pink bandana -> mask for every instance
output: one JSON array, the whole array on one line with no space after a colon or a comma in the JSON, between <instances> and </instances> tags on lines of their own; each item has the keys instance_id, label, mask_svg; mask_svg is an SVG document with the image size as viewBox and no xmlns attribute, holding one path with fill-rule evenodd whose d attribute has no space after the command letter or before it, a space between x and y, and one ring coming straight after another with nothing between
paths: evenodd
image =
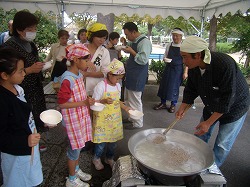
<instances>
[{"instance_id":1,"label":"pink bandana","mask_svg":"<svg viewBox=\"0 0 250 187\"><path fill-rule=\"evenodd\" d=\"M71 59L72 61L74 57L80 58L85 56L90 55L90 53L87 47L82 44L74 44L70 45L65 48L66 52L66 55L67 59L71 61Z\"/></svg>"}]
</instances>

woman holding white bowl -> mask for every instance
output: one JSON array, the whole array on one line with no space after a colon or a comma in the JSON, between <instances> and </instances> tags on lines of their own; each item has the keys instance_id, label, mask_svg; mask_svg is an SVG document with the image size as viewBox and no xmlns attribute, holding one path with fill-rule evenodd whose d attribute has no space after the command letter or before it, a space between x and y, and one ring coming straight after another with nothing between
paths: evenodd
<instances>
[{"instance_id":1,"label":"woman holding white bowl","mask_svg":"<svg viewBox=\"0 0 250 187\"><path fill-rule=\"evenodd\" d=\"M157 96L159 96L161 100L159 104L154 107L155 110L166 109L171 113L175 113L175 106L177 103L179 95L179 88L182 83L182 81L186 79L188 70L187 67L183 68L183 64L181 55L180 54L180 47L182 40L182 38L184 35L183 31L179 28L174 28L171 33L173 41L167 45L163 60L166 64L162 77L159 88ZM168 108L166 104L166 101L170 101L171 103L170 107Z\"/></svg>"}]
</instances>

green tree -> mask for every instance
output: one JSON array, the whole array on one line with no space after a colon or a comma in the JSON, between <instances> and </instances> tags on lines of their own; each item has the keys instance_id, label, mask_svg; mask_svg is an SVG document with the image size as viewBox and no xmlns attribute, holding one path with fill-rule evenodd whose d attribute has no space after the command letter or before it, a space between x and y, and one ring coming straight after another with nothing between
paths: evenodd
<instances>
[{"instance_id":1,"label":"green tree","mask_svg":"<svg viewBox=\"0 0 250 187\"><path fill-rule=\"evenodd\" d=\"M130 17L126 14L122 14L119 16L115 16L114 29L115 32L122 33L122 29L123 25L127 22L133 22L137 24L139 26L141 24L142 18L141 18L136 14L135 14Z\"/></svg>"},{"instance_id":2,"label":"green tree","mask_svg":"<svg viewBox=\"0 0 250 187\"><path fill-rule=\"evenodd\" d=\"M37 11L33 14L38 18L39 22L37 29L37 35L35 41L34 41L40 53L44 52L47 48L51 46L51 44L57 42L57 34L58 30L57 26L55 22L56 18L56 16L54 13L50 12L49 12L46 14L40 11ZM1 7L0 10L0 21L1 19L0 31L3 32L7 30L7 24L9 20L13 19L17 11L16 9L13 9L9 11L4 11ZM27 11L29 10L24 10Z\"/></svg>"},{"instance_id":3,"label":"green tree","mask_svg":"<svg viewBox=\"0 0 250 187\"><path fill-rule=\"evenodd\" d=\"M72 21L74 22L78 29L84 28L88 28L88 26L92 24L96 19L96 15L92 15L89 13L74 13L69 16Z\"/></svg>"},{"instance_id":4,"label":"green tree","mask_svg":"<svg viewBox=\"0 0 250 187\"><path fill-rule=\"evenodd\" d=\"M13 19L15 14L17 11L16 9L12 9L9 11L5 11L4 9L0 8L0 33L4 32L8 30L8 24L9 20L12 20Z\"/></svg>"},{"instance_id":5,"label":"green tree","mask_svg":"<svg viewBox=\"0 0 250 187\"><path fill-rule=\"evenodd\" d=\"M143 17L142 22L146 24L148 29L148 34L147 32L148 37L152 36L152 32L154 25L160 22L163 18L161 16L157 16L154 18L153 18L149 15L147 14Z\"/></svg>"},{"instance_id":6,"label":"green tree","mask_svg":"<svg viewBox=\"0 0 250 187\"><path fill-rule=\"evenodd\" d=\"M55 22L56 15L55 15L51 12L45 14L40 11L36 11L34 14L39 18L39 23L37 27L37 35L35 41L34 41L36 45L38 48L39 52L45 52L46 50L46 49L50 48L51 44L56 43L58 39L57 38L58 28Z\"/></svg>"},{"instance_id":7,"label":"green tree","mask_svg":"<svg viewBox=\"0 0 250 187\"><path fill-rule=\"evenodd\" d=\"M229 13L222 17L222 16L218 18L218 30L217 34L220 35L225 38L233 37L234 38L240 38L234 44L233 48L237 51L241 52L243 57L245 54L247 58L245 62L244 67L249 67L250 57L250 9L245 13L244 14L239 11L235 14L233 15Z\"/></svg>"},{"instance_id":8,"label":"green tree","mask_svg":"<svg viewBox=\"0 0 250 187\"><path fill-rule=\"evenodd\" d=\"M198 34L199 30L198 30L201 26L201 22L196 20L192 17L191 17L187 20L182 17L175 19L171 16L169 16L161 22L161 26L163 30L164 28L165 33L170 33L173 28L178 27L182 29L186 35L189 35Z\"/></svg>"}]
</instances>

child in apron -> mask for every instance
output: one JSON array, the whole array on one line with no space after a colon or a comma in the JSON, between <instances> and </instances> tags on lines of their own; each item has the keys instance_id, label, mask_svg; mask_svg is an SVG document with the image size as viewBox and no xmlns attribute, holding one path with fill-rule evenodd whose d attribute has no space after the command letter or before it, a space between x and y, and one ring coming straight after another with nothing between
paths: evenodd
<instances>
[{"instance_id":1,"label":"child in apron","mask_svg":"<svg viewBox=\"0 0 250 187\"><path fill-rule=\"evenodd\" d=\"M24 71L24 59L11 48L2 48L0 51L0 91L1 95L0 100L0 117L1 121L0 126L0 139L1 161L1 166L3 177L3 183L2 187L20 187L18 186L26 187L37 186L42 183L43 180L42 167L40 159L39 146L39 142L41 137L39 133L36 133L36 128L33 116L31 110L32 109L31 105L26 102L25 96L23 88L18 85L22 83L26 74Z\"/></svg>"},{"instance_id":2,"label":"child in apron","mask_svg":"<svg viewBox=\"0 0 250 187\"><path fill-rule=\"evenodd\" d=\"M71 65L68 71L64 72L61 78L61 85L60 89L58 93L58 102L62 112L63 120L67 133L70 145L67 151L69 175L66 182L66 187L89 187L89 184L82 181L88 181L91 179L91 175L83 172L79 167L79 157L81 149L85 146L85 142L92 141L92 133L91 120L89 110L89 105L93 105L95 101L91 98L88 98L86 92L84 84L83 76L80 72L80 70L85 71L88 67L88 63L90 63L89 57L90 55L89 50L82 44L74 44L66 47L66 53L67 59L71 61Z\"/></svg>"},{"instance_id":3,"label":"child in apron","mask_svg":"<svg viewBox=\"0 0 250 187\"><path fill-rule=\"evenodd\" d=\"M121 87L119 82L124 75L125 71L123 63L115 59L108 65L107 70L108 74L106 79L98 83L94 89L93 98L103 104L105 104L105 107L101 112L93 111L93 141L95 144L93 164L94 164L96 169L99 170L103 169L104 167L100 159L104 151L107 145L107 149L105 162L112 167L114 163L113 159L117 141L123 139L123 130L122 119L121 108L128 112L131 108L126 106L120 101L121 93Z\"/></svg>"}]
</instances>

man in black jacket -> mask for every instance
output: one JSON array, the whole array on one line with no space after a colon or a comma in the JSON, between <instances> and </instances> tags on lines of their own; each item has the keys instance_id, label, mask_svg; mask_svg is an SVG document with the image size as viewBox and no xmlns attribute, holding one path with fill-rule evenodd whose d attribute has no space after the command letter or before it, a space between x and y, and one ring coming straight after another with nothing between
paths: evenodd
<instances>
[{"instance_id":1,"label":"man in black jacket","mask_svg":"<svg viewBox=\"0 0 250 187\"><path fill-rule=\"evenodd\" d=\"M214 129L215 125L219 124L219 129L213 149L215 156L215 162L218 167L222 165L230 151L243 124L246 117L250 102L249 88L243 75L233 58L226 54L215 52L210 52L206 41L196 36L191 36L186 38L180 48L183 59L183 63L189 68L187 85L184 90L183 96L183 100L181 105L176 113L176 118L182 118L184 114L184 110L188 104L193 104L195 99L200 96L205 106L203 110L203 114L201 118L201 121L196 128L195 134L200 138L206 142L208 142Z\"/></svg>"}]
</instances>

